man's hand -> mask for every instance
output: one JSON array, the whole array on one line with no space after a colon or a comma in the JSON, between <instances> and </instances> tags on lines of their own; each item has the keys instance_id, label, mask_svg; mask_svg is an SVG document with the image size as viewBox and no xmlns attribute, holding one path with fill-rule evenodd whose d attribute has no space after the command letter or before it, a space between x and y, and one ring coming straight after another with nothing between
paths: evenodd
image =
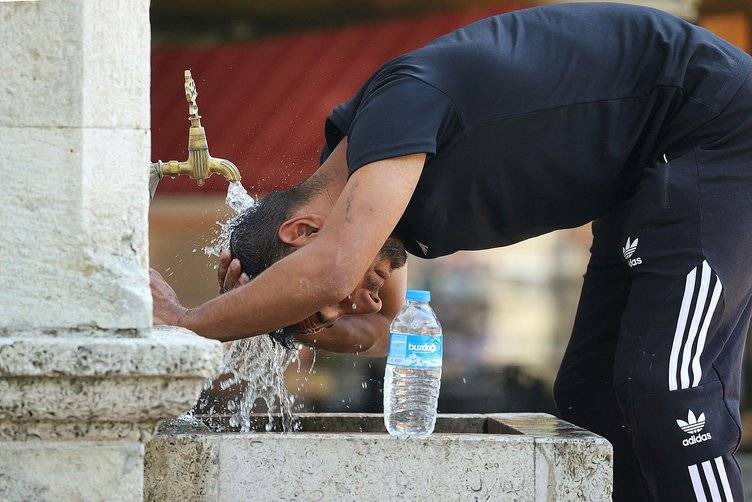
<instances>
[{"instance_id":1,"label":"man's hand","mask_svg":"<svg viewBox=\"0 0 752 502\"><path fill-rule=\"evenodd\" d=\"M159 273L155 269L150 269L150 284L153 301L153 320L154 324L174 325L180 325L180 319L188 309L182 306L174 290L170 287Z\"/></svg>"},{"instance_id":2,"label":"man's hand","mask_svg":"<svg viewBox=\"0 0 752 502\"><path fill-rule=\"evenodd\" d=\"M219 256L218 273L219 294L222 294L250 282L248 275L242 271L240 263L238 259L233 259L229 250L222 250ZM315 314L295 325L287 327L290 333L294 333L302 335L312 335L321 331L329 327L338 319L340 315L335 305L322 308L317 314Z\"/></svg>"},{"instance_id":3,"label":"man's hand","mask_svg":"<svg viewBox=\"0 0 752 502\"><path fill-rule=\"evenodd\" d=\"M222 294L237 287L250 282L248 275L242 271L240 263L238 259L233 259L229 250L224 250L220 252L218 268L218 274L219 294Z\"/></svg>"},{"instance_id":4,"label":"man's hand","mask_svg":"<svg viewBox=\"0 0 752 502\"><path fill-rule=\"evenodd\" d=\"M407 264L398 269L394 270L381 289L380 294L382 302L382 309L376 313L353 315L347 315L336 320L331 327L314 333L301 333L296 336L297 341L307 345L331 352L344 353L353 353L364 356L375 357L385 357L388 351L389 333L391 323L403 306L405 297L407 276Z\"/></svg>"}]
</instances>

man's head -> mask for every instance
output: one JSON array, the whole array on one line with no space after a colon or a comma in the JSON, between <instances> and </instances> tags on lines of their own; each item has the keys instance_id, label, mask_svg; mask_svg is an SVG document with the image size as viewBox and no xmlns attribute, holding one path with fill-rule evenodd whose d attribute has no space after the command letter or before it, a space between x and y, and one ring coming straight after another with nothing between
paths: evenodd
<instances>
[{"instance_id":1,"label":"man's head","mask_svg":"<svg viewBox=\"0 0 752 502\"><path fill-rule=\"evenodd\" d=\"M323 226L326 218L333 206L332 200L327 192L327 181L321 176L314 176L305 182L288 190L272 192L243 214L236 223L230 237L230 249L233 257L238 259L244 272L252 279L276 262L312 241ZM396 239L389 238L357 287L348 298L343 299L339 305L341 313L367 313L380 311L381 305L379 290L394 269L402 267L407 259L403 244Z\"/></svg>"},{"instance_id":2,"label":"man's head","mask_svg":"<svg viewBox=\"0 0 752 502\"><path fill-rule=\"evenodd\" d=\"M254 278L273 264L286 256L297 248L282 240L281 227L289 220L298 214L300 209L307 208L312 200L320 195L322 188L302 184L285 191L275 191L260 199L257 204L242 214L233 228L230 239L230 250L234 258L239 259L243 270L250 278ZM300 230L307 230L301 225L307 222L299 222Z\"/></svg>"}]
</instances>

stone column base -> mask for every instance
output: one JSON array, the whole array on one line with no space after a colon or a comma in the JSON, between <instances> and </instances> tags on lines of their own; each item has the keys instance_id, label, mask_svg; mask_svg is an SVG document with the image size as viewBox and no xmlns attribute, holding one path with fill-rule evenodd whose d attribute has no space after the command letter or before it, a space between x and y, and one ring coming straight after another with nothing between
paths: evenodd
<instances>
[{"instance_id":1,"label":"stone column base","mask_svg":"<svg viewBox=\"0 0 752 502\"><path fill-rule=\"evenodd\" d=\"M7 501L137 501L142 499L143 467L144 444L136 441L58 441L40 441L36 442L0 442L0 499Z\"/></svg>"},{"instance_id":2,"label":"stone column base","mask_svg":"<svg viewBox=\"0 0 752 502\"><path fill-rule=\"evenodd\" d=\"M190 409L197 399L204 380L214 375L221 362L223 350L221 343L202 338L182 328L156 327L148 331L54 330L31 332L0 333L0 500L142 500L144 442L151 437L159 420L174 417Z\"/></svg>"}]
</instances>

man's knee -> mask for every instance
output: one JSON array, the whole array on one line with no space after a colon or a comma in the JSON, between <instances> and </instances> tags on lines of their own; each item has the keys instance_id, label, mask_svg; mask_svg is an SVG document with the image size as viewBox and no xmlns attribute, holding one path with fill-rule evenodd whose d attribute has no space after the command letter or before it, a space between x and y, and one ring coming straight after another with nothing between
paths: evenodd
<instances>
[{"instance_id":1,"label":"man's knee","mask_svg":"<svg viewBox=\"0 0 752 502\"><path fill-rule=\"evenodd\" d=\"M614 431L619 429L623 421L616 400L612 385L609 381L597 382L573 382L564 378L557 378L554 384L554 400L560 417L578 426L599 434L613 441Z\"/></svg>"},{"instance_id":2,"label":"man's knee","mask_svg":"<svg viewBox=\"0 0 752 502\"><path fill-rule=\"evenodd\" d=\"M559 414L563 418L563 413L565 413L569 403L570 396L568 392L566 392L566 382L561 375L557 375L553 385L553 396L556 407Z\"/></svg>"},{"instance_id":3,"label":"man's knee","mask_svg":"<svg viewBox=\"0 0 752 502\"><path fill-rule=\"evenodd\" d=\"M585 390L591 386L573 379L562 373L559 373L554 381L553 390L553 394L554 400L559 416L565 420L576 423L578 418L584 413L588 413L588 411L591 407L587 401L589 400L582 399Z\"/></svg>"}]
</instances>

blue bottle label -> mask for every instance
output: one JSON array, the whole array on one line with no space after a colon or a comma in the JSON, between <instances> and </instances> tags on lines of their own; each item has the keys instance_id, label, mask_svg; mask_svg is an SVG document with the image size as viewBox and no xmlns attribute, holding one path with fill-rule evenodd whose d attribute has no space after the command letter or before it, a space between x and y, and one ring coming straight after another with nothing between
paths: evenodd
<instances>
[{"instance_id":1,"label":"blue bottle label","mask_svg":"<svg viewBox=\"0 0 752 502\"><path fill-rule=\"evenodd\" d=\"M390 335L390 343L387 364L406 367L419 368L440 368L442 364L443 349L442 336L426 336L392 332Z\"/></svg>"}]
</instances>

